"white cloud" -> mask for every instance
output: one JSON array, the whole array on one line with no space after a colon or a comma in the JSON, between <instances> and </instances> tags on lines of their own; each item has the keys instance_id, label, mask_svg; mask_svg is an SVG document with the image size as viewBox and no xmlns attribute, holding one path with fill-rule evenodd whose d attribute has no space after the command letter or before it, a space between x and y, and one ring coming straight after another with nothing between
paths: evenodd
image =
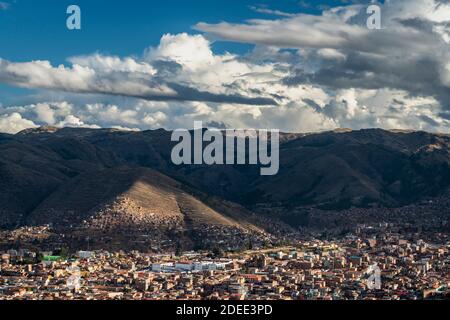
<instances>
[{"instance_id":1,"label":"white cloud","mask_svg":"<svg viewBox=\"0 0 450 320\"><path fill-rule=\"evenodd\" d=\"M331 60L343 60L346 58L345 54L342 53L335 49L325 48L321 49L320 48L317 52L318 56L322 58L322 59Z\"/></svg>"},{"instance_id":2,"label":"white cloud","mask_svg":"<svg viewBox=\"0 0 450 320\"><path fill-rule=\"evenodd\" d=\"M23 87L50 89L51 93L40 91L39 103L22 106L0 106L0 115L4 118L14 113L21 116L21 120L38 125L46 124L60 126L109 127L134 129L179 128L192 126L195 120L225 124L229 127L276 128L285 131L314 131L346 127L353 128L380 127L388 129L416 129L449 132L448 111L450 107L450 55L446 20L450 21L450 7L432 0L412 0L418 8L410 8L408 0L386 1L383 11L383 30L370 31L365 26L365 5L353 5L330 9L319 16L303 14L279 14L264 8L265 13L277 15L275 20L253 20L238 24L225 23L211 24L199 23L196 27L207 35L167 34L162 37L159 45L145 50L142 56L125 57L109 56L98 53L68 58L69 66L52 66L49 61L36 61L17 63L0 59L0 81ZM256 44L255 49L248 54L214 53L209 39L210 35L228 40ZM54 91L62 92L55 100Z\"/></svg>"},{"instance_id":3,"label":"white cloud","mask_svg":"<svg viewBox=\"0 0 450 320\"><path fill-rule=\"evenodd\" d=\"M297 75L288 77L290 83L312 83L334 89L353 88L380 89L388 88L409 91L412 95L433 96L443 103L445 109L450 109L450 99L447 64L450 59L449 31L450 13L450 6L442 1L430 0L394 0L385 2L382 9L382 30L369 30L366 26L367 15L366 11L367 5L352 5L330 9L321 15L300 14L282 19L268 20L251 20L244 23L231 23L223 22L215 24L197 23L196 29L205 32L209 35L220 39L283 48L292 48L299 49L305 61L295 64Z\"/></svg>"},{"instance_id":4,"label":"white cloud","mask_svg":"<svg viewBox=\"0 0 450 320\"><path fill-rule=\"evenodd\" d=\"M101 70L104 72L128 72L148 74L148 75L153 76L156 74L156 70L152 66L147 63L137 61L131 57L127 57L123 59L119 57L113 56L106 56L98 54L83 56L77 56L69 58L69 61L74 65L78 65L89 68L95 70Z\"/></svg>"},{"instance_id":5,"label":"white cloud","mask_svg":"<svg viewBox=\"0 0 450 320\"><path fill-rule=\"evenodd\" d=\"M160 45L156 48L149 48L146 52L146 58L151 61L160 59L167 60L171 60L176 62L191 70L195 70L213 64L216 60L210 47L210 43L202 35L189 35L185 33L176 35L166 34L161 38Z\"/></svg>"},{"instance_id":6,"label":"white cloud","mask_svg":"<svg viewBox=\"0 0 450 320\"><path fill-rule=\"evenodd\" d=\"M101 93L115 95L135 96L145 98L153 98L172 97L176 98L177 93L166 86L152 83L139 74L133 73L121 73L120 68L117 73L106 70L97 70L77 64L67 67L61 65L57 67L53 67L49 61L36 61L21 63L13 63L0 59L0 81L7 83L14 84L21 87L59 90L63 91L83 93ZM98 67L105 66L108 62L93 64ZM88 59L79 58L80 61L89 62Z\"/></svg>"},{"instance_id":7,"label":"white cloud","mask_svg":"<svg viewBox=\"0 0 450 320\"><path fill-rule=\"evenodd\" d=\"M333 100L323 108L323 113L336 121L340 127L347 127L356 129L381 127L387 129L407 129L444 132L449 132L450 125L449 121L441 118L440 114L439 102L435 99L431 97L425 97L413 98L407 92L390 90L368 90L346 89L338 92Z\"/></svg>"},{"instance_id":8,"label":"white cloud","mask_svg":"<svg viewBox=\"0 0 450 320\"><path fill-rule=\"evenodd\" d=\"M34 110L37 116L37 120L48 124L51 125L55 124L55 113L53 109L47 104L37 104Z\"/></svg>"},{"instance_id":9,"label":"white cloud","mask_svg":"<svg viewBox=\"0 0 450 320\"><path fill-rule=\"evenodd\" d=\"M0 59L0 82L16 85L20 87L56 90L65 92L101 94L131 97L157 101L196 101L225 102L245 104L277 104L272 98L249 95L222 87L223 83L211 84L216 81L219 70L213 70L225 67L229 77L235 76L237 67L246 67L235 62L227 62L221 60L234 58L230 56L221 57L213 56L208 41L201 36L189 36L185 33L177 36L166 35L162 38L160 47L149 51L147 59L165 59L175 63L181 63L186 72L166 74L145 61L138 61L130 57L122 58L98 55L73 57L68 60L73 64L69 67L62 65L55 67L48 61L34 61L22 63L15 63ZM212 65L209 73L203 71L208 69ZM235 69L234 74L229 70ZM159 67L164 70L164 65ZM244 69L240 72L249 71Z\"/></svg>"},{"instance_id":10,"label":"white cloud","mask_svg":"<svg viewBox=\"0 0 450 320\"><path fill-rule=\"evenodd\" d=\"M32 121L22 118L21 114L17 113L13 113L9 115L1 115L0 118L0 132L12 134L15 134L23 130L37 127Z\"/></svg>"}]
</instances>

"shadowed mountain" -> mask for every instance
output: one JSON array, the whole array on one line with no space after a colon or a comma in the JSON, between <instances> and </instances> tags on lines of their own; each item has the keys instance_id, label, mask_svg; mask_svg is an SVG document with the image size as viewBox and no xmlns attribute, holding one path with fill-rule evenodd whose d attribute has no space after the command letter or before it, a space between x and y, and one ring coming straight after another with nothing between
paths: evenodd
<instances>
[{"instance_id":1,"label":"shadowed mountain","mask_svg":"<svg viewBox=\"0 0 450 320\"><path fill-rule=\"evenodd\" d=\"M257 179L251 184L249 193L243 196L243 201L250 204L261 203L282 203L286 205L310 205L333 209L341 209L353 206L362 207L374 205L397 206L411 203L427 197L441 195L448 189L450 181L450 140L448 136L423 133L397 133L378 130L364 130L337 134L332 132L307 136L292 140L282 145L280 171L277 176Z\"/></svg>"},{"instance_id":2,"label":"shadowed mountain","mask_svg":"<svg viewBox=\"0 0 450 320\"><path fill-rule=\"evenodd\" d=\"M121 167L112 169L106 169L93 173L82 174L62 186L39 205L27 218L27 223L33 225L40 225L50 223L57 227L64 228L71 224L75 225L90 224L101 229L128 226L145 229L157 228L163 225L171 225L183 228L197 228L203 225L214 225L240 227L241 223L216 211L204 203L180 183L153 170L145 168L131 168ZM252 228L250 224L242 224Z\"/></svg>"},{"instance_id":3,"label":"shadowed mountain","mask_svg":"<svg viewBox=\"0 0 450 320\"><path fill-rule=\"evenodd\" d=\"M450 175L449 166L450 162L449 151L450 139L448 135L438 135L421 132L394 132L379 130L372 130L329 132L318 134L283 134L281 138L280 171L278 175L271 177L260 177L259 168L252 166L173 166L170 161L170 153L174 144L170 142L170 132L160 130L140 133L116 135L101 139L90 136L88 140L98 147L115 154L124 163L154 168L208 193L248 205L281 203L285 205L313 205L333 208L376 205L399 206L419 200L424 197L441 195L449 187Z\"/></svg>"},{"instance_id":4,"label":"shadowed mountain","mask_svg":"<svg viewBox=\"0 0 450 320\"><path fill-rule=\"evenodd\" d=\"M246 217L253 215L235 203L243 205L253 212L270 212L269 208L277 208L277 212L292 213L292 208L315 207L327 210L344 209L352 207L401 206L428 198L447 194L450 181L450 136L420 132L386 131L374 129L357 131L345 130L315 134L281 134L280 171L277 176L261 177L258 166L208 166L204 165L174 166L169 158L174 143L170 141L171 132L163 130L132 132L105 129L99 130L43 127L24 131L16 135L0 135L0 217L2 227L14 227L27 222L45 224L76 225L92 217L100 217L106 210L116 217L119 213L129 217L124 220L135 225L151 225L150 217L162 220L170 217L178 221L181 228L206 224L251 226ZM105 228L110 225L111 218L97 220L93 219ZM124 205L129 199L129 209ZM215 204L214 209L206 202Z\"/></svg>"}]
</instances>

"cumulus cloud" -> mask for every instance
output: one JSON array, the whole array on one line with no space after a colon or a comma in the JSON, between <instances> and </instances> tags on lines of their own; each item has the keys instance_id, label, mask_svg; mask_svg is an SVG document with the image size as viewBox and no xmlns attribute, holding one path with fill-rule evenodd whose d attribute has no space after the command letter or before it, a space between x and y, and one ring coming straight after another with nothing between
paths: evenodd
<instances>
[{"instance_id":1,"label":"cumulus cloud","mask_svg":"<svg viewBox=\"0 0 450 320\"><path fill-rule=\"evenodd\" d=\"M450 20L450 6L447 1L425 0L391 0L382 5L383 30L369 30L365 25L367 17L366 11L367 5L360 4L334 8L326 11L321 16L301 14L281 19L269 20L251 20L244 23L235 24L224 22L216 24L198 23L195 28L211 36L225 40L273 46L280 48L292 48L299 49L305 60L316 67L312 70L307 70L304 65L297 65L297 71L285 79L285 83L295 85L302 83L310 83L338 90L354 88L377 89L386 88L404 90L415 96L432 96L439 100L445 109L450 109L449 79L450 43L448 35Z\"/></svg>"},{"instance_id":2,"label":"cumulus cloud","mask_svg":"<svg viewBox=\"0 0 450 320\"><path fill-rule=\"evenodd\" d=\"M4 118L13 114L20 115L21 120L29 121L28 125L45 125L98 128L103 127L133 130L192 128L194 121L202 121L207 124L231 128L255 128L260 129L275 128L291 132L310 132L320 130L331 130L337 128L350 128L357 129L379 127L390 129L408 129L447 132L450 127L450 117L442 113L438 107L439 102L432 97L424 98L411 97L407 92L387 89L381 90L351 89L342 89L331 95L319 88L311 86L304 86L297 89L286 87L287 102L277 106L249 106L233 104L197 102L180 103L138 100L114 104L98 103L72 104L68 102L53 102L0 108L0 115ZM5 129L4 124L0 127L0 131L13 132L10 128ZM283 85L274 86L274 90L280 89Z\"/></svg>"},{"instance_id":3,"label":"cumulus cloud","mask_svg":"<svg viewBox=\"0 0 450 320\"><path fill-rule=\"evenodd\" d=\"M376 128L380 127L388 129L392 129L405 128L417 130L448 132L450 121L441 118L439 114L439 102L432 97L424 98L411 97L407 92L388 90L390 89L376 90L344 89L338 91L335 98L323 107L322 112L339 123L341 127L346 127L358 129L367 128Z\"/></svg>"},{"instance_id":4,"label":"cumulus cloud","mask_svg":"<svg viewBox=\"0 0 450 320\"><path fill-rule=\"evenodd\" d=\"M201 36L189 36L185 34L175 36L165 35L161 41L161 45L157 48L148 50L147 61L139 61L130 57L124 58L105 56L98 54L74 57L68 59L72 66L52 66L49 61L36 61L16 63L0 59L0 82L11 84L27 88L37 88L79 93L104 94L131 97L157 101L199 101L231 103L255 105L274 105L278 103L271 97L249 95L244 92L237 92L223 86L228 83L217 83L213 90L212 86L201 85L214 79L205 76L200 79L196 78L191 74L205 68L210 64L219 67L232 66L232 62L228 64L223 60L231 57L214 56L211 51L209 42ZM178 63L181 68L175 68Z\"/></svg>"},{"instance_id":5,"label":"cumulus cloud","mask_svg":"<svg viewBox=\"0 0 450 320\"><path fill-rule=\"evenodd\" d=\"M68 65L54 66L48 61L13 62L0 59L0 82L27 88L39 88L39 103L17 106L0 106L0 117L13 120L26 126L43 125L86 127L110 127L130 130L191 128L196 119L215 126L234 128L261 128L295 132L327 130L343 127L355 129L373 127L450 132L450 7L448 1L428 0L391 0L384 3L382 11L383 30L370 30L366 28L367 2L351 1L351 5L327 9L320 15L284 13L264 7L252 8L261 13L272 15L271 19L252 20L241 23L196 24L195 28L205 34L165 34L158 45L146 49L141 56L125 57L109 56L98 53L68 58ZM250 53L240 55L229 53L215 54L211 39L250 43L256 45ZM0 131L15 132L3 122ZM60 92L55 100L55 91Z\"/></svg>"},{"instance_id":6,"label":"cumulus cloud","mask_svg":"<svg viewBox=\"0 0 450 320\"><path fill-rule=\"evenodd\" d=\"M0 132L12 134L14 134L23 130L37 127L32 121L22 118L21 114L17 113L11 113L13 114L0 116Z\"/></svg>"}]
</instances>

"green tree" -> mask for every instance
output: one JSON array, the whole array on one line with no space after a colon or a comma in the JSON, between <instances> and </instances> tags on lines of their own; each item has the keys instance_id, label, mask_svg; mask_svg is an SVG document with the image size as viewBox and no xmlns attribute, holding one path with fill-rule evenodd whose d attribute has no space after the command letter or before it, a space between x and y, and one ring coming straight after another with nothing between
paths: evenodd
<instances>
[{"instance_id":1,"label":"green tree","mask_svg":"<svg viewBox=\"0 0 450 320\"><path fill-rule=\"evenodd\" d=\"M175 252L175 256L178 257L182 256L183 252L183 249L181 244L179 243L178 242L176 248Z\"/></svg>"},{"instance_id":2,"label":"green tree","mask_svg":"<svg viewBox=\"0 0 450 320\"><path fill-rule=\"evenodd\" d=\"M212 251L214 257L218 258L223 257L225 253L224 250L218 247L215 247Z\"/></svg>"},{"instance_id":3,"label":"green tree","mask_svg":"<svg viewBox=\"0 0 450 320\"><path fill-rule=\"evenodd\" d=\"M248 249L249 250L253 250L254 246L253 245L253 240L250 238L248 242L247 250Z\"/></svg>"}]
</instances>

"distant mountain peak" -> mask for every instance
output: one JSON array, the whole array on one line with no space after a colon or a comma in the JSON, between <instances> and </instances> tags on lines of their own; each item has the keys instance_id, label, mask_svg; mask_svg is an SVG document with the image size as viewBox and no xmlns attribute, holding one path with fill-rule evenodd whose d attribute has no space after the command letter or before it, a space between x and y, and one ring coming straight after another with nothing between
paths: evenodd
<instances>
[{"instance_id":1,"label":"distant mountain peak","mask_svg":"<svg viewBox=\"0 0 450 320\"><path fill-rule=\"evenodd\" d=\"M16 134L19 135L39 134L42 134L55 133L62 129L54 126L41 126L41 127L25 129Z\"/></svg>"},{"instance_id":2,"label":"distant mountain peak","mask_svg":"<svg viewBox=\"0 0 450 320\"><path fill-rule=\"evenodd\" d=\"M108 229L114 216L124 220L132 227L151 226L153 222L171 219L188 231L206 225L211 227L252 230L257 223L247 217L280 219L292 225L301 220L301 213L310 208L329 210L340 210L355 207L399 207L446 194L450 185L450 136L423 132L391 131L379 129L353 130L342 129L328 132L304 134L286 133L280 135L280 173L272 177L261 177L255 166L228 166L224 165L206 166L175 166L171 161L171 151L175 143L170 140L171 131L157 130L133 132L108 129L42 127L23 131L17 135L6 136L0 144L0 226L13 227L27 223L34 225L79 225L80 221L98 217L94 222Z\"/></svg>"}]
</instances>

